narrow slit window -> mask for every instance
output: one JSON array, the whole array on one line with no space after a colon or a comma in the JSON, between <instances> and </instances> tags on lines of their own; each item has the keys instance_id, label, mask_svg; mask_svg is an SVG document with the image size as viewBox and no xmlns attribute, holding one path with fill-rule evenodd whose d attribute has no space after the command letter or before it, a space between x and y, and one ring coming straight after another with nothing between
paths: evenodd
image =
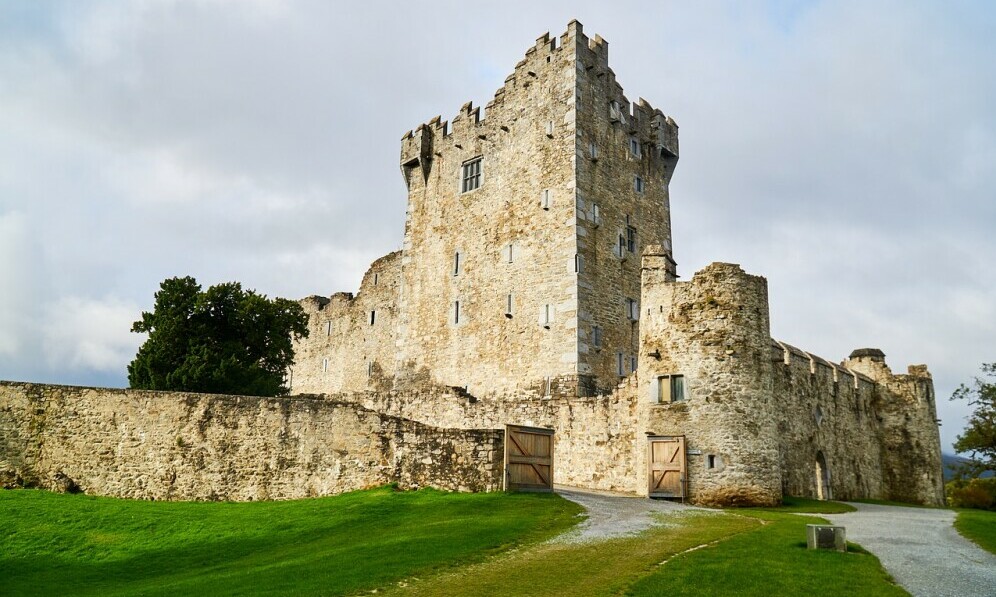
<instances>
[{"instance_id":1,"label":"narrow slit window","mask_svg":"<svg viewBox=\"0 0 996 597\"><path fill-rule=\"evenodd\" d=\"M710 469L715 469L716 467L716 456L711 454L707 456L707 468Z\"/></svg>"},{"instance_id":2,"label":"narrow slit window","mask_svg":"<svg viewBox=\"0 0 996 597\"><path fill-rule=\"evenodd\" d=\"M630 253L636 252L636 248L637 244L636 239L636 228L632 226L627 226L626 231L626 248Z\"/></svg>"},{"instance_id":3,"label":"narrow slit window","mask_svg":"<svg viewBox=\"0 0 996 597\"><path fill-rule=\"evenodd\" d=\"M511 242L506 248L506 255L508 263L514 263L514 258L513 245Z\"/></svg>"},{"instance_id":4,"label":"narrow slit window","mask_svg":"<svg viewBox=\"0 0 996 597\"><path fill-rule=\"evenodd\" d=\"M541 316L541 320L545 328L549 328L553 318L552 312L552 308L550 304L545 304L542 311Z\"/></svg>"},{"instance_id":5,"label":"narrow slit window","mask_svg":"<svg viewBox=\"0 0 996 597\"><path fill-rule=\"evenodd\" d=\"M543 189L541 196L541 205L544 210L549 210L551 206L552 198L552 191L549 189Z\"/></svg>"},{"instance_id":6,"label":"narrow slit window","mask_svg":"<svg viewBox=\"0 0 996 597\"><path fill-rule=\"evenodd\" d=\"M594 326L592 330L592 339L593 345L596 350L602 348L602 329L598 326Z\"/></svg>"},{"instance_id":7,"label":"narrow slit window","mask_svg":"<svg viewBox=\"0 0 996 597\"><path fill-rule=\"evenodd\" d=\"M505 313L506 317L512 318L513 312L513 294L509 293L506 298L506 308Z\"/></svg>"},{"instance_id":8,"label":"narrow slit window","mask_svg":"<svg viewBox=\"0 0 996 597\"><path fill-rule=\"evenodd\" d=\"M379 280L379 275L380 274L376 273L374 275L374 285L377 285Z\"/></svg>"},{"instance_id":9,"label":"narrow slit window","mask_svg":"<svg viewBox=\"0 0 996 597\"><path fill-rule=\"evenodd\" d=\"M621 352L617 352L617 373L620 377L625 375L624 364L624 354Z\"/></svg>"},{"instance_id":10,"label":"narrow slit window","mask_svg":"<svg viewBox=\"0 0 996 597\"><path fill-rule=\"evenodd\" d=\"M327 372L328 370L328 366L329 362L328 358L324 358L326 359L323 359L323 372Z\"/></svg>"},{"instance_id":11,"label":"narrow slit window","mask_svg":"<svg viewBox=\"0 0 996 597\"><path fill-rule=\"evenodd\" d=\"M626 240L623 234L621 232L618 236L618 243L616 249L617 256L621 258L625 256Z\"/></svg>"},{"instance_id":12,"label":"narrow slit window","mask_svg":"<svg viewBox=\"0 0 996 597\"><path fill-rule=\"evenodd\" d=\"M460 252L455 252L454 257L453 275L456 276L461 273L461 256Z\"/></svg>"},{"instance_id":13,"label":"narrow slit window","mask_svg":"<svg viewBox=\"0 0 996 597\"><path fill-rule=\"evenodd\" d=\"M643 178L640 176L634 176L634 188L635 192L639 193L643 193L645 188Z\"/></svg>"},{"instance_id":14,"label":"narrow slit window","mask_svg":"<svg viewBox=\"0 0 996 597\"><path fill-rule=\"evenodd\" d=\"M373 367L373 362L368 360L367 373L368 378L372 377Z\"/></svg>"},{"instance_id":15,"label":"narrow slit window","mask_svg":"<svg viewBox=\"0 0 996 597\"><path fill-rule=\"evenodd\" d=\"M589 145L589 153L591 161L597 160L599 156L597 143L591 142Z\"/></svg>"},{"instance_id":16,"label":"narrow slit window","mask_svg":"<svg viewBox=\"0 0 996 597\"><path fill-rule=\"evenodd\" d=\"M575 254L574 265L574 272L580 274L583 270L583 257L579 254Z\"/></svg>"},{"instance_id":17,"label":"narrow slit window","mask_svg":"<svg viewBox=\"0 0 996 597\"><path fill-rule=\"evenodd\" d=\"M454 324L460 324L460 301L456 300L458 301L454 301Z\"/></svg>"},{"instance_id":18,"label":"narrow slit window","mask_svg":"<svg viewBox=\"0 0 996 597\"><path fill-rule=\"evenodd\" d=\"M331 335L332 323L333 322L329 321L327 323L326 329L327 327L326 332L327 336L329 336Z\"/></svg>"},{"instance_id":19,"label":"narrow slit window","mask_svg":"<svg viewBox=\"0 0 996 597\"><path fill-rule=\"evenodd\" d=\"M600 209L597 204L592 204L592 211L591 209L592 216L592 220L595 226L598 226L601 222Z\"/></svg>"},{"instance_id":20,"label":"narrow slit window","mask_svg":"<svg viewBox=\"0 0 996 597\"><path fill-rule=\"evenodd\" d=\"M638 302L634 299L630 298L626 298L626 313L628 320L635 321L639 319L639 311Z\"/></svg>"},{"instance_id":21,"label":"narrow slit window","mask_svg":"<svg viewBox=\"0 0 996 597\"><path fill-rule=\"evenodd\" d=\"M636 357L634 356L630 356L630 371L632 372L636 372L637 370L637 365L638 361Z\"/></svg>"},{"instance_id":22,"label":"narrow slit window","mask_svg":"<svg viewBox=\"0 0 996 597\"><path fill-rule=\"evenodd\" d=\"M376 319L376 311L371 309L370 314L370 324L371 326L375 325Z\"/></svg>"},{"instance_id":23,"label":"narrow slit window","mask_svg":"<svg viewBox=\"0 0 996 597\"><path fill-rule=\"evenodd\" d=\"M552 138L554 135L554 122L552 121L548 121L545 126L545 128L546 136Z\"/></svg>"},{"instance_id":24,"label":"narrow slit window","mask_svg":"<svg viewBox=\"0 0 996 597\"><path fill-rule=\"evenodd\" d=\"M482 179L482 158L478 157L463 164L461 181L462 179L461 192L465 193L476 189L480 187Z\"/></svg>"}]
</instances>

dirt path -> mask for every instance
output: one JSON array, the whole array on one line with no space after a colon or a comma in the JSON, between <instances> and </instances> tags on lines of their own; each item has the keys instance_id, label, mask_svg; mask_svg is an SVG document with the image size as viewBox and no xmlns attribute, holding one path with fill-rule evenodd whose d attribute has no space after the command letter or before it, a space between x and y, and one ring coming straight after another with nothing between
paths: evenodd
<instances>
[{"instance_id":1,"label":"dirt path","mask_svg":"<svg viewBox=\"0 0 996 597\"><path fill-rule=\"evenodd\" d=\"M953 526L956 513L951 510L897 507L854 503L857 512L832 515L820 514L834 524L846 527L847 539L860 545L876 555L895 580L915 597L996 597L996 557L959 535Z\"/></svg>"},{"instance_id":2,"label":"dirt path","mask_svg":"<svg viewBox=\"0 0 996 597\"><path fill-rule=\"evenodd\" d=\"M648 499L644 497L635 497L559 486L555 489L557 494L584 507L587 511L588 519L573 530L555 539L554 542L571 543L580 543L634 535L654 526L667 526L667 521L653 514L672 514L689 510L700 512L714 512L674 502Z\"/></svg>"}]
</instances>

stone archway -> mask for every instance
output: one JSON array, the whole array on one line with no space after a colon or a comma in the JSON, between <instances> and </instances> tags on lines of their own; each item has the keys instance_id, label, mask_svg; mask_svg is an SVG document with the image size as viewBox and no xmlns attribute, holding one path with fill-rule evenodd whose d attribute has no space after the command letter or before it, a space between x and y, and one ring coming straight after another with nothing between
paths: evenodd
<instances>
[{"instance_id":1,"label":"stone archway","mask_svg":"<svg viewBox=\"0 0 996 597\"><path fill-rule=\"evenodd\" d=\"M816 457L815 466L817 498L821 500L829 500L833 499L830 472L825 457L822 451L818 451Z\"/></svg>"}]
</instances>

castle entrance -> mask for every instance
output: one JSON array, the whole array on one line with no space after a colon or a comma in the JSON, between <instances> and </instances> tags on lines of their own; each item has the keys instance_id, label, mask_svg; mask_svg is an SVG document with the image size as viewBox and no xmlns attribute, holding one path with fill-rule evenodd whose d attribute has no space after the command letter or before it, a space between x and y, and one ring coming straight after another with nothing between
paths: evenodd
<instances>
[{"instance_id":1,"label":"castle entrance","mask_svg":"<svg viewBox=\"0 0 996 597\"><path fill-rule=\"evenodd\" d=\"M554 431L550 429L510 425L506 425L505 436L505 491L530 491L551 492L553 488L553 465Z\"/></svg>"},{"instance_id":2,"label":"castle entrance","mask_svg":"<svg viewBox=\"0 0 996 597\"><path fill-rule=\"evenodd\" d=\"M659 436L648 438L648 465L649 497L670 498L685 498L687 481L686 468L685 436Z\"/></svg>"}]
</instances>

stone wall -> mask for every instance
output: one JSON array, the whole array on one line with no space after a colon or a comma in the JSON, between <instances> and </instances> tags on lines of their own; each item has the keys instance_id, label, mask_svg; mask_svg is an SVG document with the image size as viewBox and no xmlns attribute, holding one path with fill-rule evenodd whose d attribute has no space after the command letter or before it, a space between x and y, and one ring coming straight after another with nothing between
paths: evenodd
<instances>
[{"instance_id":1,"label":"stone wall","mask_svg":"<svg viewBox=\"0 0 996 597\"><path fill-rule=\"evenodd\" d=\"M371 410L444 428L497 428L510 424L555 429L555 452L554 483L572 486L635 493L639 493L637 464L638 452L643 448L636 397L635 378L629 377L613 393L594 397L544 397L538 394L514 393L476 398L460 391L429 387L419 390L344 394L329 396L331 400L355 402Z\"/></svg>"},{"instance_id":2,"label":"stone wall","mask_svg":"<svg viewBox=\"0 0 996 597\"><path fill-rule=\"evenodd\" d=\"M395 482L403 488L428 486L459 491L488 491L501 489L503 470L503 432L499 430L441 429L363 408L357 404L314 397L267 398L121 390L0 382L0 477L6 485L36 485L64 490L78 489L89 494L144 499L231 500L289 499L328 495Z\"/></svg>"},{"instance_id":3,"label":"stone wall","mask_svg":"<svg viewBox=\"0 0 996 597\"><path fill-rule=\"evenodd\" d=\"M396 349L401 270L401 252L394 252L374 262L364 276L358 294L340 293L327 297L311 296L300 301L308 317L309 337L294 340L295 362L288 372L288 385L293 394L310 394L391 388L396 370Z\"/></svg>"}]
</instances>

